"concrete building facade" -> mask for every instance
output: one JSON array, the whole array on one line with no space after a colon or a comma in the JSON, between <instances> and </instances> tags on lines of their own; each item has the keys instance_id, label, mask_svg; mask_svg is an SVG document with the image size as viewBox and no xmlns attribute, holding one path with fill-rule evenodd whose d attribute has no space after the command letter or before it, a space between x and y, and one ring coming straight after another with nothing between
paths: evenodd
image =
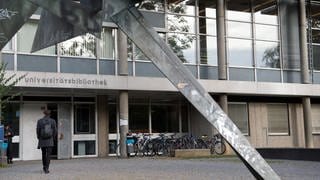
<instances>
[{"instance_id":1,"label":"concrete building facade","mask_svg":"<svg viewBox=\"0 0 320 180\"><path fill-rule=\"evenodd\" d=\"M220 105L255 147L287 147L320 148L320 43L319 39L320 5L317 1L261 0L254 1L248 0L231 1L217 0L146 0L138 6L146 19L171 47L184 64ZM27 75L24 79L17 84L15 90L22 94L11 101L4 111L5 120L12 123L16 135L14 139L15 158L21 160L41 159L41 153L36 147L37 140L35 132L36 122L42 115L42 110L46 108L53 110L52 117L57 120L59 134L56 144L54 155L60 159L83 157L102 157L114 154L114 148L120 141L120 124L126 124L129 131L155 134L164 132L182 134L187 133L199 136L204 134L211 135L216 133L213 127L197 112L130 39L123 38L116 25L111 22L104 22L100 40L89 34L78 37L34 53L30 53L39 18L39 9L11 40L2 51L2 61L7 62L7 74Z\"/></svg>"}]
</instances>

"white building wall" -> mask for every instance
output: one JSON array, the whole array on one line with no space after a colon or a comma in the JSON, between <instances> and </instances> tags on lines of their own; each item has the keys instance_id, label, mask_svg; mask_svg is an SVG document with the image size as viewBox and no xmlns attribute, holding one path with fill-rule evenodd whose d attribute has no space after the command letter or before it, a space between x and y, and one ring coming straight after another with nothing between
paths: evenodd
<instances>
[{"instance_id":1,"label":"white building wall","mask_svg":"<svg viewBox=\"0 0 320 180\"><path fill-rule=\"evenodd\" d=\"M38 141L36 135L36 128L37 120L44 116L42 112L41 107L45 107L45 104L23 104L22 107L22 115L21 119L22 127L22 141L20 142L22 147L22 160L40 160L41 158L41 150L37 149Z\"/></svg>"}]
</instances>

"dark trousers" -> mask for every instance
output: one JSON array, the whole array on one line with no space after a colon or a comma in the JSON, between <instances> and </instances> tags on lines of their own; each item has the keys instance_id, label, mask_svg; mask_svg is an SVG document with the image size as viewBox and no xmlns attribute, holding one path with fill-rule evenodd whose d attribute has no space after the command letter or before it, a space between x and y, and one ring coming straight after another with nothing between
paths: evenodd
<instances>
[{"instance_id":1,"label":"dark trousers","mask_svg":"<svg viewBox=\"0 0 320 180\"><path fill-rule=\"evenodd\" d=\"M8 163L11 163L12 161L12 157L13 159L12 154L12 144L9 140L7 143L8 143L6 154L7 155L7 159Z\"/></svg>"},{"instance_id":2,"label":"dark trousers","mask_svg":"<svg viewBox=\"0 0 320 180\"><path fill-rule=\"evenodd\" d=\"M52 147L43 147L41 148L42 152L42 156L43 170L49 170L50 158L51 153L52 151Z\"/></svg>"}]
</instances>

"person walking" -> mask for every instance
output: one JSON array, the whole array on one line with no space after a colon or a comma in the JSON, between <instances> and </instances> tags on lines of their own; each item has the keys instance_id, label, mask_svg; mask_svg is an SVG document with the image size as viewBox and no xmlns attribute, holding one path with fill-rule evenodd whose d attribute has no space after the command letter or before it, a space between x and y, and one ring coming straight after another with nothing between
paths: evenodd
<instances>
[{"instance_id":1,"label":"person walking","mask_svg":"<svg viewBox=\"0 0 320 180\"><path fill-rule=\"evenodd\" d=\"M13 163L12 158L13 160L12 151L12 139L14 135L12 128L11 129L10 124L5 124L4 133L4 139L6 143L7 141L7 148L6 152L7 158L7 162L8 164L12 164Z\"/></svg>"},{"instance_id":2,"label":"person walking","mask_svg":"<svg viewBox=\"0 0 320 180\"><path fill-rule=\"evenodd\" d=\"M54 138L55 138L57 134L57 130L56 123L54 119L50 118L51 111L49 110L44 110L43 113L44 113L44 117L38 120L37 123L37 127L36 131L38 140L38 149L42 148L41 149L42 153L42 158L43 170L45 174L49 174L50 157L52 150L53 145L54 147Z\"/></svg>"}]
</instances>

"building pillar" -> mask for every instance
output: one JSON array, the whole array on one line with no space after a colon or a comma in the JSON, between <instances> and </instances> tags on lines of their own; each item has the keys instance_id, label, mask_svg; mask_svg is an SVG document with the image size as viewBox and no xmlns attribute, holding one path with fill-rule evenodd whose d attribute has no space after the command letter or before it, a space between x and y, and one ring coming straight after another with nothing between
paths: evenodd
<instances>
[{"instance_id":1,"label":"building pillar","mask_svg":"<svg viewBox=\"0 0 320 180\"><path fill-rule=\"evenodd\" d=\"M98 103L97 101L98 107L98 156L100 157L104 157L108 156L109 148L109 136L108 138L109 132L109 114L108 105L107 96L98 96Z\"/></svg>"},{"instance_id":2,"label":"building pillar","mask_svg":"<svg viewBox=\"0 0 320 180\"><path fill-rule=\"evenodd\" d=\"M306 17L305 0L299 0L299 8L300 12L299 21L299 26L300 42L299 41L300 48L300 62L301 80L303 84L310 84L310 78L308 64L308 58L307 41L306 28L307 30L306 23ZM303 106L304 128L305 132L305 136L306 148L312 148L314 147L313 143L312 128L311 104L310 97L304 97L302 98Z\"/></svg>"},{"instance_id":3,"label":"building pillar","mask_svg":"<svg viewBox=\"0 0 320 180\"><path fill-rule=\"evenodd\" d=\"M226 56L226 52L225 27L225 0L217 0L217 8L216 12L217 22L217 46L218 66L218 76L219 80L227 80L227 71Z\"/></svg>"},{"instance_id":4,"label":"building pillar","mask_svg":"<svg viewBox=\"0 0 320 180\"><path fill-rule=\"evenodd\" d=\"M120 91L119 99L120 115L119 121L120 129L120 157L125 158L127 157L127 152L126 139L128 131L128 123L129 125L128 119L129 115L128 114L129 110L128 99L128 91L124 90ZM128 71L127 50L127 37L119 28L118 30L118 42L119 62L119 75L124 76L128 76Z\"/></svg>"}]
</instances>

